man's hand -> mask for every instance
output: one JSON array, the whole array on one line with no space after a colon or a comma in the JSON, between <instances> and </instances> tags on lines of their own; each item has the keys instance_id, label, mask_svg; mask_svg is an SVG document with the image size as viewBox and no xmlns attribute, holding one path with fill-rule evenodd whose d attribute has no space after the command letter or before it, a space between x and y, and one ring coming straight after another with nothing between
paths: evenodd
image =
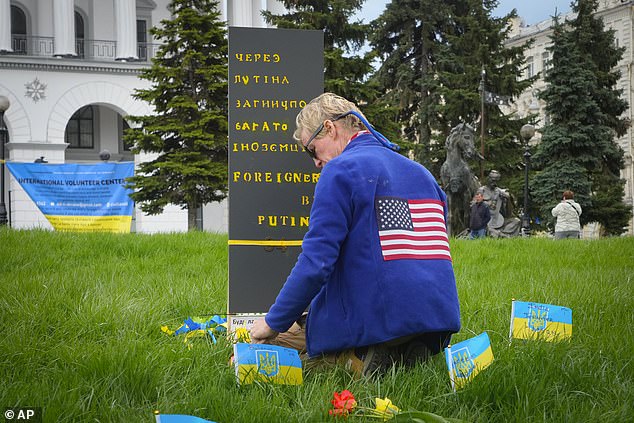
<instances>
[{"instance_id":1,"label":"man's hand","mask_svg":"<svg viewBox=\"0 0 634 423\"><path fill-rule=\"evenodd\" d=\"M258 344L263 343L267 343L271 341L277 337L278 332L270 328L266 322L264 318L259 318L261 319L256 320L251 328L250 333L251 339L251 343Z\"/></svg>"}]
</instances>

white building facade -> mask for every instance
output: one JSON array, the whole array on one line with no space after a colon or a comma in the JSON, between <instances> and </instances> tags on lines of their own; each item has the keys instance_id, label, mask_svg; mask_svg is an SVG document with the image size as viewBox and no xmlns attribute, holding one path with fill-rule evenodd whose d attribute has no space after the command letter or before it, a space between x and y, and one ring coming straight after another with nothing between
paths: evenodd
<instances>
[{"instance_id":1,"label":"white building facade","mask_svg":"<svg viewBox=\"0 0 634 423\"><path fill-rule=\"evenodd\" d=\"M150 105L133 98L134 89L149 87L149 82L138 78L140 71L149 65L158 45L149 32L151 27L170 17L167 0L0 0L0 95L9 98L10 106L3 116L9 134L5 152L6 160L18 162L31 162L43 160L49 163L95 163L101 160L99 153L110 152L109 160L141 162L148 157L132 154L122 140L123 131L128 125L126 115L147 115L152 112ZM18 229L37 228L52 228L48 221L5 168L6 193L4 193L11 227ZM285 9L277 0L220 0L219 5L223 20L234 26L266 27L259 12L265 9L279 14ZM161 215L148 216L137 208L133 217L132 231L146 233L187 231L187 211L170 205ZM227 232L227 209L225 205L212 204L203 208L200 226L207 231Z\"/></svg>"},{"instance_id":2,"label":"white building facade","mask_svg":"<svg viewBox=\"0 0 634 423\"><path fill-rule=\"evenodd\" d=\"M539 73L539 78L532 87L524 92L506 112L515 114L519 117L524 117L529 114L538 114L539 120L536 130L548 123L548 117L545 111L545 103L537 98L538 93L547 86L542 77L551 65L550 53L546 50L551 43L550 37L553 31L551 19L529 26L523 26L519 18L514 24L511 36L506 45L511 46L519 46L533 38L533 45L524 52L527 62L524 77L531 77ZM630 106L626 112L626 117L634 121L632 102L634 98L634 52L633 48L634 36L634 1L626 0L600 0L597 15L603 20L605 27L614 30L617 45L626 49L621 60L617 66L621 76L616 88L622 90L622 95L627 101ZM634 170L633 165L634 133L631 127L626 134L616 141L624 151L625 167L621 173L621 178L626 181L624 201L629 207L634 207ZM588 232L599 230L591 225L584 229L584 236L593 237L599 234ZM626 233L634 236L634 222L630 217L630 223ZM572 19L574 15L559 16L562 23L566 18ZM538 131L536 138L538 143L540 135Z\"/></svg>"}]
</instances>

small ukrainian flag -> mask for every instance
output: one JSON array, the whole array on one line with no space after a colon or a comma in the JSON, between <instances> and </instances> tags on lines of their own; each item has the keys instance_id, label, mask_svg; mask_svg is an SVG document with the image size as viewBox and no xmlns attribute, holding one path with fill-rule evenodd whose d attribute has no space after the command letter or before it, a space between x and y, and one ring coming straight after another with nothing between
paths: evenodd
<instances>
[{"instance_id":1,"label":"small ukrainian flag","mask_svg":"<svg viewBox=\"0 0 634 423\"><path fill-rule=\"evenodd\" d=\"M297 350L274 345L264 344L258 344L236 343L234 346L234 361L236 376L238 380L239 384L249 384L256 380L268 383L281 384L298 385L303 383L302 364Z\"/></svg>"},{"instance_id":2,"label":"small ukrainian flag","mask_svg":"<svg viewBox=\"0 0 634 423\"><path fill-rule=\"evenodd\" d=\"M155 411L155 415L156 423L216 423L211 421L207 420L194 416L189 415L173 414L161 414L157 411Z\"/></svg>"},{"instance_id":3,"label":"small ukrainian flag","mask_svg":"<svg viewBox=\"0 0 634 423\"><path fill-rule=\"evenodd\" d=\"M445 356L452 386L454 390L461 388L481 371L490 365L494 360L490 340L487 333L483 333L473 338L458 343L445 349Z\"/></svg>"},{"instance_id":4,"label":"small ukrainian flag","mask_svg":"<svg viewBox=\"0 0 634 423\"><path fill-rule=\"evenodd\" d=\"M572 311L570 308L554 305L529 302L514 301L512 301L511 321L509 337L519 339L538 339L548 341L557 341L571 338L572 334Z\"/></svg>"}]
</instances>

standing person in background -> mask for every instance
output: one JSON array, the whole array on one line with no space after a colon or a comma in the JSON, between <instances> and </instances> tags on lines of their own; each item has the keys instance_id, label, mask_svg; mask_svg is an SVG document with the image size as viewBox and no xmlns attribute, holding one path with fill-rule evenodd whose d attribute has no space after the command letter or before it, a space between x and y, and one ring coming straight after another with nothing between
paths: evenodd
<instances>
[{"instance_id":1,"label":"standing person in background","mask_svg":"<svg viewBox=\"0 0 634 423\"><path fill-rule=\"evenodd\" d=\"M551 211L552 215L556 218L555 231L555 239L573 238L578 239L580 238L580 222L579 218L582 212L582 209L580 205L574 201L574 193L569 190L563 192L562 201L555 207Z\"/></svg>"},{"instance_id":2,"label":"standing person in background","mask_svg":"<svg viewBox=\"0 0 634 423\"><path fill-rule=\"evenodd\" d=\"M483 196L481 191L479 191L475 194L473 203L470 210L470 239L481 238L486 237L487 224L491 218L489 207L483 203Z\"/></svg>"},{"instance_id":3,"label":"standing person in background","mask_svg":"<svg viewBox=\"0 0 634 423\"><path fill-rule=\"evenodd\" d=\"M264 318L256 321L251 330L251 338L253 343L274 343L297 348L298 340L304 343L309 357L330 364L343 364L359 376L387 370L395 361L409 365L438 353L449 343L451 334L460 330L459 305L446 228L446 196L429 171L419 164L393 151L398 147L374 130L354 103L331 93L325 93L314 99L297 115L295 137L322 172L316 187L310 218L310 227L303 240L302 252L275 301ZM310 304L305 326L294 324Z\"/></svg>"}]
</instances>

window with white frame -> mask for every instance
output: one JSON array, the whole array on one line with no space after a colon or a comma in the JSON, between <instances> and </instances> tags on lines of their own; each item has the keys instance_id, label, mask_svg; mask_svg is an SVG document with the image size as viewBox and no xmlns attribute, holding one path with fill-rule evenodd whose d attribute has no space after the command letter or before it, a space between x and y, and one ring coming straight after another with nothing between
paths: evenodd
<instances>
[{"instance_id":1,"label":"window with white frame","mask_svg":"<svg viewBox=\"0 0 634 423\"><path fill-rule=\"evenodd\" d=\"M534 66L534 61L533 56L528 56L526 62L526 72L527 78L529 78L533 77L535 73Z\"/></svg>"}]
</instances>

